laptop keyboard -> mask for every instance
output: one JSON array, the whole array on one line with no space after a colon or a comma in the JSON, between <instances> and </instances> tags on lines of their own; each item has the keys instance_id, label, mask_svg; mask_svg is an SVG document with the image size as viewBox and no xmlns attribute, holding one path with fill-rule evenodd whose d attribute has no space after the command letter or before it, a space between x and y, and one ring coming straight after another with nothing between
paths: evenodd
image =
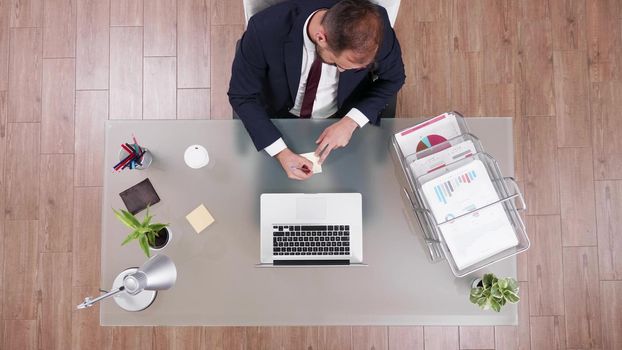
<instances>
[{"instance_id":1,"label":"laptop keyboard","mask_svg":"<svg viewBox=\"0 0 622 350\"><path fill-rule=\"evenodd\" d=\"M350 225L273 225L273 255L350 255Z\"/></svg>"}]
</instances>

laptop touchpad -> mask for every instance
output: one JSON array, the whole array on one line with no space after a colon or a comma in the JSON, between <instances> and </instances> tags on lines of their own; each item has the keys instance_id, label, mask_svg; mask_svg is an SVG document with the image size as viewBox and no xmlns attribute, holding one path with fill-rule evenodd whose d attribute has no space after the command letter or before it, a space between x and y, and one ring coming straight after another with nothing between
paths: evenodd
<instances>
[{"instance_id":1,"label":"laptop touchpad","mask_svg":"<svg viewBox=\"0 0 622 350\"><path fill-rule=\"evenodd\" d=\"M298 219L311 220L318 220L325 219L327 213L326 202L326 198L298 198L296 202L296 211Z\"/></svg>"}]
</instances>

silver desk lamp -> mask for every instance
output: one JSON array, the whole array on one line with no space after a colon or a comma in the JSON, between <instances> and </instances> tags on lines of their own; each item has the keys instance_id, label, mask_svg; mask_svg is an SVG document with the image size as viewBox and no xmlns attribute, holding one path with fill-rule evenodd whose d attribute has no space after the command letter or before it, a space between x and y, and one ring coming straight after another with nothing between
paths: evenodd
<instances>
[{"instance_id":1,"label":"silver desk lamp","mask_svg":"<svg viewBox=\"0 0 622 350\"><path fill-rule=\"evenodd\" d=\"M107 298L113 296L116 303L122 308L128 311L140 311L145 309L151 305L155 298L158 290L165 290L170 288L175 284L177 276L177 271L175 265L171 259L164 255L155 255L144 263L140 268L129 268L120 273L115 279L113 283L112 290L93 299L90 297L85 298L83 303L77 306L78 310L90 307L97 302Z\"/></svg>"}]
</instances>

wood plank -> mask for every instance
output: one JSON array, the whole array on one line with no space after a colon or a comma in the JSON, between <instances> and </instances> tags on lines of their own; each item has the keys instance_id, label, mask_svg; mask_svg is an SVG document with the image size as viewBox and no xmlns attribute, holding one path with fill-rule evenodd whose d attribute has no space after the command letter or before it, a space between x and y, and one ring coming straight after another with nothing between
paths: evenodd
<instances>
[{"instance_id":1,"label":"wood plank","mask_svg":"<svg viewBox=\"0 0 622 350\"><path fill-rule=\"evenodd\" d=\"M77 30L76 53L76 90L99 89L108 89L109 85L109 19L109 0L78 0L77 5Z\"/></svg>"},{"instance_id":2,"label":"wood plank","mask_svg":"<svg viewBox=\"0 0 622 350\"><path fill-rule=\"evenodd\" d=\"M549 20L540 20L536 21L528 21L520 22L518 35L519 41L518 62L519 72L516 73L521 75L521 83L519 93L523 94L521 110L528 116L550 116L555 115L555 105L553 85L553 58L551 38L551 28Z\"/></svg>"},{"instance_id":3,"label":"wood plank","mask_svg":"<svg viewBox=\"0 0 622 350\"><path fill-rule=\"evenodd\" d=\"M622 329L622 281L601 281L601 299L600 297L601 303L603 332L603 349L618 349L622 348L622 332L619 331Z\"/></svg>"},{"instance_id":4,"label":"wood plank","mask_svg":"<svg viewBox=\"0 0 622 350\"><path fill-rule=\"evenodd\" d=\"M282 349L318 349L319 333L319 327L305 326L307 327L283 327L283 334Z\"/></svg>"},{"instance_id":5,"label":"wood plank","mask_svg":"<svg viewBox=\"0 0 622 350\"><path fill-rule=\"evenodd\" d=\"M12 243L4 246L4 257L3 280L12 282L5 284L3 299L3 319L33 319L37 318L38 298L37 286L38 240L38 224L36 220L30 221L19 221L7 220L5 224L5 240Z\"/></svg>"},{"instance_id":6,"label":"wood plank","mask_svg":"<svg viewBox=\"0 0 622 350\"><path fill-rule=\"evenodd\" d=\"M36 320L4 320L4 334L3 349L38 350L37 339L37 327Z\"/></svg>"},{"instance_id":7,"label":"wood plank","mask_svg":"<svg viewBox=\"0 0 622 350\"><path fill-rule=\"evenodd\" d=\"M14 28L17 27L41 27L43 10L43 0L9 0L11 4L10 9L10 27Z\"/></svg>"},{"instance_id":8,"label":"wood plank","mask_svg":"<svg viewBox=\"0 0 622 350\"><path fill-rule=\"evenodd\" d=\"M452 6L450 0L414 0L414 6L416 10L414 13L414 20L418 22L436 22L434 21L443 22L443 21L448 22L450 19Z\"/></svg>"},{"instance_id":9,"label":"wood plank","mask_svg":"<svg viewBox=\"0 0 622 350\"><path fill-rule=\"evenodd\" d=\"M593 183L592 152L591 148L559 148L558 152L559 168L560 198L562 225L562 240L564 246L595 246L597 242L594 188Z\"/></svg>"},{"instance_id":10,"label":"wood plank","mask_svg":"<svg viewBox=\"0 0 622 350\"><path fill-rule=\"evenodd\" d=\"M558 146L563 147L585 147L591 144L590 134L589 85L587 65L587 55L585 51L554 51L554 66L555 94Z\"/></svg>"},{"instance_id":11,"label":"wood plank","mask_svg":"<svg viewBox=\"0 0 622 350\"><path fill-rule=\"evenodd\" d=\"M346 326L325 326L319 328L319 349L326 350L354 350L352 346L352 327Z\"/></svg>"},{"instance_id":12,"label":"wood plank","mask_svg":"<svg viewBox=\"0 0 622 350\"><path fill-rule=\"evenodd\" d=\"M483 0L463 0L459 1L453 1L452 22L452 51L473 52L483 51L483 24L484 20L483 11Z\"/></svg>"},{"instance_id":13,"label":"wood plank","mask_svg":"<svg viewBox=\"0 0 622 350\"><path fill-rule=\"evenodd\" d=\"M177 89L177 119L210 119L210 89Z\"/></svg>"},{"instance_id":14,"label":"wood plank","mask_svg":"<svg viewBox=\"0 0 622 350\"><path fill-rule=\"evenodd\" d=\"M77 187L74 191L73 224L73 250L74 254L73 265L73 286L82 287L98 288L100 286L101 236L102 188L98 187Z\"/></svg>"},{"instance_id":15,"label":"wood plank","mask_svg":"<svg viewBox=\"0 0 622 350\"><path fill-rule=\"evenodd\" d=\"M154 0L149 2L149 5L144 7L144 56L176 56L176 4L176 0Z\"/></svg>"},{"instance_id":16,"label":"wood plank","mask_svg":"<svg viewBox=\"0 0 622 350\"><path fill-rule=\"evenodd\" d=\"M598 246L600 280L622 280L622 256L620 253L622 250L622 236L619 231L622 224L622 191L622 181L596 181L595 184Z\"/></svg>"},{"instance_id":17,"label":"wood plank","mask_svg":"<svg viewBox=\"0 0 622 350\"><path fill-rule=\"evenodd\" d=\"M452 53L451 58L451 96L452 106L462 113L467 116L483 116L483 69L484 61L482 52L467 52L457 51Z\"/></svg>"},{"instance_id":18,"label":"wood plank","mask_svg":"<svg viewBox=\"0 0 622 350\"><path fill-rule=\"evenodd\" d=\"M4 172L7 158L6 151L0 153L0 248L0 272L4 264L4 241L5 233L4 229L5 215L5 191L6 185L4 176ZM7 150L7 129L8 125L7 118L7 91L0 91L0 150ZM3 278L0 278L0 297L2 294L4 289L3 284L5 283ZM0 321L0 344L2 341L2 334L4 327ZM0 298L0 315L3 315L2 301Z\"/></svg>"},{"instance_id":19,"label":"wood plank","mask_svg":"<svg viewBox=\"0 0 622 350\"><path fill-rule=\"evenodd\" d=\"M530 267L529 272L529 287L530 315L564 315L564 309L563 297L564 296L560 217L555 215L552 216L528 216L527 221L527 231L530 235L531 247L527 252Z\"/></svg>"},{"instance_id":20,"label":"wood plank","mask_svg":"<svg viewBox=\"0 0 622 350\"><path fill-rule=\"evenodd\" d=\"M154 349L159 350L170 349L168 350L195 349L202 349L202 337L203 331L201 327L154 327L154 334L153 339L154 345Z\"/></svg>"},{"instance_id":21,"label":"wood plank","mask_svg":"<svg viewBox=\"0 0 622 350\"><path fill-rule=\"evenodd\" d=\"M525 178L524 184L525 188L525 198L527 205L527 213L531 215L539 215L560 214L560 201L558 177L557 143L556 138L556 124L554 117L526 117L524 123L525 123L523 147L523 154Z\"/></svg>"},{"instance_id":22,"label":"wood plank","mask_svg":"<svg viewBox=\"0 0 622 350\"><path fill-rule=\"evenodd\" d=\"M263 327L246 327L246 347L250 349L264 350L277 349L282 348L283 335L281 327L261 326Z\"/></svg>"},{"instance_id":23,"label":"wood plank","mask_svg":"<svg viewBox=\"0 0 622 350\"><path fill-rule=\"evenodd\" d=\"M246 327L203 327L203 337L204 341L203 348L207 349L222 350L230 349L235 350L243 350L247 349L246 342Z\"/></svg>"},{"instance_id":24,"label":"wood plank","mask_svg":"<svg viewBox=\"0 0 622 350\"><path fill-rule=\"evenodd\" d=\"M142 96L143 92L142 88L143 78L143 28L139 27L110 27L110 119L142 119Z\"/></svg>"},{"instance_id":25,"label":"wood plank","mask_svg":"<svg viewBox=\"0 0 622 350\"><path fill-rule=\"evenodd\" d=\"M11 73L9 83L9 122L39 122L41 118L41 47L42 43L41 32L40 28L18 28L10 30L10 59L9 68Z\"/></svg>"},{"instance_id":26,"label":"wood plank","mask_svg":"<svg viewBox=\"0 0 622 350\"><path fill-rule=\"evenodd\" d=\"M389 346L389 350L424 350L424 343L423 326L416 326L402 327L392 326L388 328Z\"/></svg>"},{"instance_id":27,"label":"wood plank","mask_svg":"<svg viewBox=\"0 0 622 350\"><path fill-rule=\"evenodd\" d=\"M460 326L459 329L460 349L495 349L495 336L494 327L490 326L486 327L482 326Z\"/></svg>"},{"instance_id":28,"label":"wood plank","mask_svg":"<svg viewBox=\"0 0 622 350\"><path fill-rule=\"evenodd\" d=\"M102 349L107 350L127 349L140 350L146 350L153 349L153 341L152 337L153 333L153 327L135 326L130 327L122 326L114 326L109 331L110 335L103 340Z\"/></svg>"},{"instance_id":29,"label":"wood plank","mask_svg":"<svg viewBox=\"0 0 622 350\"><path fill-rule=\"evenodd\" d=\"M564 290L566 329L566 338L567 346L571 348L601 348L601 323L600 296L598 272L598 256L597 247L563 247L564 273Z\"/></svg>"},{"instance_id":30,"label":"wood plank","mask_svg":"<svg viewBox=\"0 0 622 350\"><path fill-rule=\"evenodd\" d=\"M43 59L42 101L41 136L41 153L73 153L74 147L74 115L75 93L75 59Z\"/></svg>"},{"instance_id":31,"label":"wood plank","mask_svg":"<svg viewBox=\"0 0 622 350\"><path fill-rule=\"evenodd\" d=\"M388 328L385 326L352 326L352 349L388 350Z\"/></svg>"},{"instance_id":32,"label":"wood plank","mask_svg":"<svg viewBox=\"0 0 622 350\"><path fill-rule=\"evenodd\" d=\"M520 20L530 21L531 20L539 20L546 19L550 18L550 11L548 1L534 0L518 0L517 3L518 10L517 15Z\"/></svg>"},{"instance_id":33,"label":"wood plank","mask_svg":"<svg viewBox=\"0 0 622 350\"><path fill-rule=\"evenodd\" d=\"M38 289L41 294L40 307L38 318L38 341L40 349L57 349L62 350L71 348L72 328L71 312L75 306L72 305L71 271L72 259L72 253L41 253L40 256L38 270Z\"/></svg>"},{"instance_id":34,"label":"wood plank","mask_svg":"<svg viewBox=\"0 0 622 350\"><path fill-rule=\"evenodd\" d=\"M622 82L607 82L592 84L590 101L592 122L592 143L594 158L594 177L599 180L604 179L622 179L622 136L622 119L618 117L619 113L619 108L622 104Z\"/></svg>"},{"instance_id":35,"label":"wood plank","mask_svg":"<svg viewBox=\"0 0 622 350\"><path fill-rule=\"evenodd\" d=\"M110 0L110 26L143 26L143 0Z\"/></svg>"},{"instance_id":36,"label":"wood plank","mask_svg":"<svg viewBox=\"0 0 622 350\"><path fill-rule=\"evenodd\" d=\"M4 91L8 90L9 84L9 45L10 47L9 36L10 31L9 26L10 17L9 14L10 1L2 1L0 4L0 91ZM2 325L0 325L0 329L4 329Z\"/></svg>"},{"instance_id":37,"label":"wood plank","mask_svg":"<svg viewBox=\"0 0 622 350\"><path fill-rule=\"evenodd\" d=\"M530 327L530 317L529 313L530 309L529 286L529 282L519 282L519 295L521 299L518 305L518 350L531 350Z\"/></svg>"},{"instance_id":38,"label":"wood plank","mask_svg":"<svg viewBox=\"0 0 622 350\"><path fill-rule=\"evenodd\" d=\"M409 78L415 76L415 68L416 64L415 59L415 53L416 47L415 42L416 38L414 16L414 1L405 1L400 3L400 6L394 27L394 30L400 44L402 53L402 59L404 64L405 74L407 78L406 85L413 85Z\"/></svg>"},{"instance_id":39,"label":"wood plank","mask_svg":"<svg viewBox=\"0 0 622 350\"><path fill-rule=\"evenodd\" d=\"M73 154L64 154L62 155L42 155L40 168L41 180L40 178L39 215L39 252L72 252L72 220L74 200L73 192L74 158Z\"/></svg>"},{"instance_id":40,"label":"wood plank","mask_svg":"<svg viewBox=\"0 0 622 350\"><path fill-rule=\"evenodd\" d=\"M77 4L76 0L45 0L43 23L43 57L47 58L60 57L75 57L76 39L76 18Z\"/></svg>"},{"instance_id":41,"label":"wood plank","mask_svg":"<svg viewBox=\"0 0 622 350\"><path fill-rule=\"evenodd\" d=\"M143 87L144 91L143 102L143 119L176 119L176 57L144 57L144 74Z\"/></svg>"},{"instance_id":42,"label":"wood plank","mask_svg":"<svg viewBox=\"0 0 622 350\"><path fill-rule=\"evenodd\" d=\"M40 145L40 127L38 123L9 123L7 130L7 139L5 173L5 215L7 220L23 220L38 219L39 209L39 169L40 157L39 153Z\"/></svg>"},{"instance_id":43,"label":"wood plank","mask_svg":"<svg viewBox=\"0 0 622 350\"><path fill-rule=\"evenodd\" d=\"M612 14L619 14L622 9L622 4L617 0L586 0L586 15L587 37L590 71L590 80L593 82L614 81L618 81L622 80L622 28L618 17Z\"/></svg>"},{"instance_id":44,"label":"wood plank","mask_svg":"<svg viewBox=\"0 0 622 350\"><path fill-rule=\"evenodd\" d=\"M177 36L178 38L177 57L178 71L177 84L179 88L210 88L210 0L178 0L177 16L178 28Z\"/></svg>"},{"instance_id":45,"label":"wood plank","mask_svg":"<svg viewBox=\"0 0 622 350\"><path fill-rule=\"evenodd\" d=\"M212 24L217 25L230 25L235 24L244 25L245 23L244 13L243 6L243 2L239 1L217 0L211 0L211 16Z\"/></svg>"},{"instance_id":46,"label":"wood plank","mask_svg":"<svg viewBox=\"0 0 622 350\"><path fill-rule=\"evenodd\" d=\"M544 316L534 317L532 316L530 321L531 327L531 346L533 350L537 349L558 350L566 349L565 334L564 316Z\"/></svg>"},{"instance_id":47,"label":"wood plank","mask_svg":"<svg viewBox=\"0 0 622 350\"><path fill-rule=\"evenodd\" d=\"M415 96L416 91L418 88L418 86L412 85L403 85L399 92L397 96L396 117L399 118L420 117L418 113L417 113L419 105L417 103Z\"/></svg>"},{"instance_id":48,"label":"wood plank","mask_svg":"<svg viewBox=\"0 0 622 350\"><path fill-rule=\"evenodd\" d=\"M76 98L75 148L74 169L74 186L103 186L104 147L104 128L108 115L108 91L76 91Z\"/></svg>"},{"instance_id":49,"label":"wood plank","mask_svg":"<svg viewBox=\"0 0 622 350\"><path fill-rule=\"evenodd\" d=\"M494 326L495 344L495 350L519 350L519 343L518 326Z\"/></svg>"},{"instance_id":50,"label":"wood plank","mask_svg":"<svg viewBox=\"0 0 622 350\"><path fill-rule=\"evenodd\" d=\"M231 67L235 53L235 48L237 40L239 40L243 32L243 25L227 25L225 26L212 26L211 33L211 70L210 74L211 78L210 101L211 105L210 114L212 119L231 119L233 114L231 106L228 99L227 92L231 75L231 70L227 67Z\"/></svg>"},{"instance_id":51,"label":"wood plank","mask_svg":"<svg viewBox=\"0 0 622 350\"><path fill-rule=\"evenodd\" d=\"M587 50L586 29L586 0L549 0L552 28L553 50Z\"/></svg>"},{"instance_id":52,"label":"wood plank","mask_svg":"<svg viewBox=\"0 0 622 350\"><path fill-rule=\"evenodd\" d=\"M454 327L424 326L424 338L425 346L424 346L426 350L446 350L459 349L459 334L458 327Z\"/></svg>"},{"instance_id":53,"label":"wood plank","mask_svg":"<svg viewBox=\"0 0 622 350\"><path fill-rule=\"evenodd\" d=\"M72 346L71 349L97 349L101 348L105 338L109 337L110 327L101 327L99 321L99 303L94 304L92 307L86 310L79 310L74 307L83 302L85 297L89 296L94 297L100 294L98 287L72 287L72 301L71 305L73 306L71 314L72 327L71 342ZM78 257L78 254L74 254L74 258ZM75 272L73 277L76 277Z\"/></svg>"}]
</instances>

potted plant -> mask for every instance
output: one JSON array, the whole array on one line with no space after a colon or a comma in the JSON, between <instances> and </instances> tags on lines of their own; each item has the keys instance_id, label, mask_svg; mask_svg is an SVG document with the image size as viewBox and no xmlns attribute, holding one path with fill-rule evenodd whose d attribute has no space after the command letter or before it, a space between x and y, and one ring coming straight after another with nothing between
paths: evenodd
<instances>
[{"instance_id":1,"label":"potted plant","mask_svg":"<svg viewBox=\"0 0 622 350\"><path fill-rule=\"evenodd\" d=\"M485 310L492 309L498 313L506 303L517 303L520 299L518 295L519 288L516 280L512 278L497 278L494 274L490 273L484 275L482 279L474 279L470 293L470 301Z\"/></svg>"},{"instance_id":2,"label":"potted plant","mask_svg":"<svg viewBox=\"0 0 622 350\"><path fill-rule=\"evenodd\" d=\"M149 214L149 208L147 208L146 214L142 222L138 220L135 216L127 211L122 209L119 211L113 209L116 217L124 224L128 227L133 230L125 239L121 245L124 245L133 240L137 240L141 248L148 258L150 255L150 248L154 250L159 250L165 247L171 239L171 233L167 226L169 224L155 223L150 223L153 216Z\"/></svg>"}]
</instances>

